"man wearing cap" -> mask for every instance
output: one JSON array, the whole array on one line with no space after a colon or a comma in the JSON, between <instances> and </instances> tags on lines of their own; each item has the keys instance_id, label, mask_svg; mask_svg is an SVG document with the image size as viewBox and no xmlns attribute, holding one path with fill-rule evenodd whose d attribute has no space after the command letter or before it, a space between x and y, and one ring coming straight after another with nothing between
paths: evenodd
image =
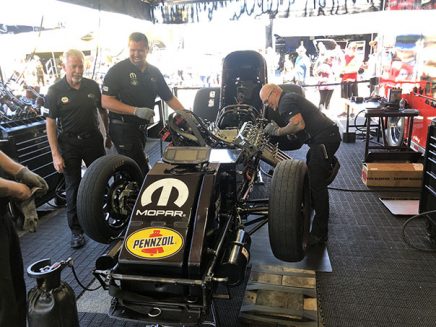
<instances>
[{"instance_id":1,"label":"man wearing cap","mask_svg":"<svg viewBox=\"0 0 436 327\"><path fill-rule=\"evenodd\" d=\"M148 173L148 161L145 155L144 150L146 139L147 126L153 118L155 102L157 95L163 100L174 110L181 110L185 108L171 92L162 74L158 68L150 64L146 60L149 49L148 39L144 34L136 32L130 35L128 43L129 51L129 57L110 68L104 79L102 101L103 107L110 111L109 116L110 120L109 131L112 140L116 147L118 153L128 156L135 160L143 171L144 175Z\"/></svg>"},{"instance_id":2,"label":"man wearing cap","mask_svg":"<svg viewBox=\"0 0 436 327\"><path fill-rule=\"evenodd\" d=\"M273 84L266 84L261 89L259 95L264 105L268 106L272 110L267 110L266 118L274 119L265 128L264 133L275 137L280 137L296 135L310 148L306 156L309 175L309 179L312 201L312 205L315 211L315 215L310 233L309 242L309 246L325 243L328 237L329 203L329 198L327 186L334 160L334 156L340 144L341 140L339 130L336 124L322 113L315 105L302 96L295 93L284 93L282 89L277 85Z\"/></svg>"}]
</instances>

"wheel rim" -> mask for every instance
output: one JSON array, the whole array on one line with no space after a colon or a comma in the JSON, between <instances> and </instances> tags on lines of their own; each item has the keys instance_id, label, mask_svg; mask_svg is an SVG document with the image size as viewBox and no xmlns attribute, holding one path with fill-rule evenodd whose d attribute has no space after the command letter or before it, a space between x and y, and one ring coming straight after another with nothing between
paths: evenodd
<instances>
[{"instance_id":1,"label":"wheel rim","mask_svg":"<svg viewBox=\"0 0 436 327\"><path fill-rule=\"evenodd\" d=\"M403 139L404 125L404 118L400 117L390 117L388 123L389 125L388 130L389 138L392 144L390 145L394 146L399 146Z\"/></svg>"},{"instance_id":2,"label":"wheel rim","mask_svg":"<svg viewBox=\"0 0 436 327\"><path fill-rule=\"evenodd\" d=\"M125 227L129 220L130 213L132 212L137 196L139 193L139 186L127 173L119 172L115 172L108 180L104 196L103 205L104 221L111 229L120 230Z\"/></svg>"}]
</instances>

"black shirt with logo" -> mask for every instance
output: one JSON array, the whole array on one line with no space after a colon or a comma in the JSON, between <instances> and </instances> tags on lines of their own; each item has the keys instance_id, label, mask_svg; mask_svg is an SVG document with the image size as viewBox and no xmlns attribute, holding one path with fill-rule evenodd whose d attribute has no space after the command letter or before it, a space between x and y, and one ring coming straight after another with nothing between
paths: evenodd
<instances>
[{"instance_id":1,"label":"black shirt with logo","mask_svg":"<svg viewBox=\"0 0 436 327\"><path fill-rule=\"evenodd\" d=\"M129 59L125 59L110 68L104 79L102 92L104 95L113 96L118 100L128 105L139 107L147 107L153 109L157 95L164 101L169 101L173 96L162 74L158 68L147 63L146 69L142 72L138 67L131 63ZM109 114L110 118L120 119L122 117L124 121L141 124L145 121L135 116L118 114L111 112Z\"/></svg>"},{"instance_id":2,"label":"black shirt with logo","mask_svg":"<svg viewBox=\"0 0 436 327\"><path fill-rule=\"evenodd\" d=\"M58 127L65 133L79 134L92 132L98 130L98 108L101 108L101 93L98 84L94 81L83 77L79 89L72 88L67 82L65 77L49 88L46 97L45 105L49 110L48 118L58 119Z\"/></svg>"},{"instance_id":3,"label":"black shirt with logo","mask_svg":"<svg viewBox=\"0 0 436 327\"><path fill-rule=\"evenodd\" d=\"M305 123L304 133L306 134L306 139L304 143L327 143L340 141L340 135L336 124L323 113L312 103L304 97L294 93L283 93L279 101L278 110L283 123L278 125L285 126L289 121L289 119L299 113L301 114Z\"/></svg>"}]
</instances>

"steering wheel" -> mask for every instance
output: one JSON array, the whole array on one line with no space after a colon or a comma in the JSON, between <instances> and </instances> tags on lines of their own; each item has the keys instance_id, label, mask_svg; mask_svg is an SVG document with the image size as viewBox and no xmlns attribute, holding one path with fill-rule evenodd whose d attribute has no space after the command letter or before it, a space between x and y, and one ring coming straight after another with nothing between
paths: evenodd
<instances>
[{"instance_id":1,"label":"steering wheel","mask_svg":"<svg viewBox=\"0 0 436 327\"><path fill-rule=\"evenodd\" d=\"M178 110L171 114L170 115L168 121L168 127L173 137L178 145L187 145L206 146L215 147L226 146L228 147L233 145L214 135L202 119L190 110Z\"/></svg>"}]
</instances>

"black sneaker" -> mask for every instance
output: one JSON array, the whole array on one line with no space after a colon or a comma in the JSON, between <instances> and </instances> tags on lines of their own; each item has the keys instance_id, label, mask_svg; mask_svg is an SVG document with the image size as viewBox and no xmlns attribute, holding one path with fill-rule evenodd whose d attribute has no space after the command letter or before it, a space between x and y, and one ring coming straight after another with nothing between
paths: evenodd
<instances>
[{"instance_id":1,"label":"black sneaker","mask_svg":"<svg viewBox=\"0 0 436 327\"><path fill-rule=\"evenodd\" d=\"M86 241L83 234L73 234L72 237L70 244L71 248L77 249L82 247L85 245Z\"/></svg>"}]
</instances>

